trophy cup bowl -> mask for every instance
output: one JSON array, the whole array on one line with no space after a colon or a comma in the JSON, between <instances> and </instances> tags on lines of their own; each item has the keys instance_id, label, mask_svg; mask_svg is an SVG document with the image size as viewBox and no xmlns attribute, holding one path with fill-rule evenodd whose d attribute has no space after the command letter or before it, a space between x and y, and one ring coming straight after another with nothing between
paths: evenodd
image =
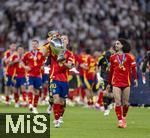
<instances>
[{"instance_id":1,"label":"trophy cup bowl","mask_svg":"<svg viewBox=\"0 0 150 138\"><path fill-rule=\"evenodd\" d=\"M58 62L64 61L65 59L64 55L65 51L66 50L63 42L62 39L58 38L53 38L50 42L50 46L53 53L58 56L57 59Z\"/></svg>"}]
</instances>

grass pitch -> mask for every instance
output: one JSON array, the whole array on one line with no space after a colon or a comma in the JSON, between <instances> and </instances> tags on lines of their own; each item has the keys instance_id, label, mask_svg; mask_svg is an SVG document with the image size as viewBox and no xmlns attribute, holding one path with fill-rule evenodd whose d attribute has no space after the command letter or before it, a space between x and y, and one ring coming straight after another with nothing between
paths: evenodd
<instances>
[{"instance_id":1,"label":"grass pitch","mask_svg":"<svg viewBox=\"0 0 150 138\"><path fill-rule=\"evenodd\" d=\"M64 123L61 128L54 128L53 123L53 115L51 115L51 123L50 121L51 128L50 137L53 138L150 138L150 109L144 108L130 108L127 119L128 127L125 129L120 129L116 127L117 123L117 120L114 111L112 110L109 116L105 117L104 117L102 112L94 109L86 109L82 107L67 107L64 117ZM17 108L17 109L12 106L7 107L7 106L1 103L0 104L0 112L3 113L30 113L30 111L26 108ZM47 106L41 106L37 109L41 112L45 112L47 108Z\"/></svg>"}]
</instances>

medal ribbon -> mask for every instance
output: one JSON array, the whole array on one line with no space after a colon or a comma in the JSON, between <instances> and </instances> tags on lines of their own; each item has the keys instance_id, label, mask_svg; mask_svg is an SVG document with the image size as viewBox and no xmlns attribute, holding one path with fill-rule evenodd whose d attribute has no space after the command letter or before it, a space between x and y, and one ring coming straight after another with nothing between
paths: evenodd
<instances>
[{"instance_id":1,"label":"medal ribbon","mask_svg":"<svg viewBox=\"0 0 150 138\"><path fill-rule=\"evenodd\" d=\"M121 67L124 67L123 62L124 64L125 58L125 54L123 53L122 57L122 61L119 56L120 55L117 55L117 59L119 63L120 68Z\"/></svg>"},{"instance_id":2,"label":"medal ribbon","mask_svg":"<svg viewBox=\"0 0 150 138\"><path fill-rule=\"evenodd\" d=\"M37 55L37 51L38 50L32 52L32 53L34 61L34 65L36 66L37 64L36 60L35 60Z\"/></svg>"}]
</instances>

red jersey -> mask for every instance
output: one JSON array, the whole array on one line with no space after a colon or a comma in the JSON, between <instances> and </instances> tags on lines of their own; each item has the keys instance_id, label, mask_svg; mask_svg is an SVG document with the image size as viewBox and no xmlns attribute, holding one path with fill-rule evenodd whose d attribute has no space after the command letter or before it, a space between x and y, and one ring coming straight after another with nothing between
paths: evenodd
<instances>
[{"instance_id":1,"label":"red jersey","mask_svg":"<svg viewBox=\"0 0 150 138\"><path fill-rule=\"evenodd\" d=\"M50 78L54 80L65 82L68 82L69 68L64 65L63 64L58 62L57 59L57 55L54 55L51 50L50 52L49 50L50 54L51 65L50 68L51 66L50 73ZM65 55L64 55L66 60L66 64L69 60L70 61L74 63L76 61L74 61L75 59L73 53L71 51L67 50L65 53Z\"/></svg>"},{"instance_id":2,"label":"red jersey","mask_svg":"<svg viewBox=\"0 0 150 138\"><path fill-rule=\"evenodd\" d=\"M21 56L20 58L18 54L18 58L21 60L16 64L16 70L15 71L16 77L21 78L26 76L26 72L24 67L23 67L21 63L22 59Z\"/></svg>"},{"instance_id":3,"label":"red jersey","mask_svg":"<svg viewBox=\"0 0 150 138\"><path fill-rule=\"evenodd\" d=\"M79 58L83 59L82 60L82 63L85 63L87 65L88 69L87 70L80 68L80 76L84 76L85 77L89 80L94 80L96 67L96 63L95 59L91 56L86 54L82 54Z\"/></svg>"},{"instance_id":4,"label":"red jersey","mask_svg":"<svg viewBox=\"0 0 150 138\"><path fill-rule=\"evenodd\" d=\"M17 53L18 52L13 52L12 54L9 50L7 51L6 51L4 55L5 55L4 59L8 61L4 63L6 64L6 69L5 72L6 70L6 75L13 76L15 72L15 67L16 63L11 65L7 65L11 62L14 61L18 58Z\"/></svg>"},{"instance_id":5,"label":"red jersey","mask_svg":"<svg viewBox=\"0 0 150 138\"><path fill-rule=\"evenodd\" d=\"M25 64L26 65L30 67L32 69L28 71L28 75L32 77L40 77L42 76L41 71L41 69L43 65L45 58L44 58L42 53L38 51L34 52L35 51L32 51L28 52L24 55L22 60Z\"/></svg>"},{"instance_id":6,"label":"red jersey","mask_svg":"<svg viewBox=\"0 0 150 138\"><path fill-rule=\"evenodd\" d=\"M135 80L136 79L137 79L136 67L136 63L134 58L131 54L127 53L125 54L120 54L122 55L116 54L115 54L110 57L110 70L109 79L108 81L110 85L110 82L113 86L120 87L126 87L130 86L131 82L130 76L131 78L131 72L133 75ZM122 60L122 65L121 63ZM124 60L123 58L124 56Z\"/></svg>"},{"instance_id":7,"label":"red jersey","mask_svg":"<svg viewBox=\"0 0 150 138\"><path fill-rule=\"evenodd\" d=\"M88 60L88 56L86 54L82 53L82 54L78 56L78 60L79 64L80 64L84 63L88 65L87 60ZM81 68L80 66L79 69L80 76L84 76L85 69Z\"/></svg>"},{"instance_id":8,"label":"red jersey","mask_svg":"<svg viewBox=\"0 0 150 138\"><path fill-rule=\"evenodd\" d=\"M96 62L94 58L93 57L89 55L87 61L88 66L88 70L86 72L86 78L89 80L94 80L96 71Z\"/></svg>"}]
</instances>

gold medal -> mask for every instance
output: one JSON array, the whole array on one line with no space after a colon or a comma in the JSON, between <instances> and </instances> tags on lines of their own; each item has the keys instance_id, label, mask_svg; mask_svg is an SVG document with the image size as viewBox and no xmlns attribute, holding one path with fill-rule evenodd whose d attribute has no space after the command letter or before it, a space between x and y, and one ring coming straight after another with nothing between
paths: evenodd
<instances>
[{"instance_id":1,"label":"gold medal","mask_svg":"<svg viewBox=\"0 0 150 138\"><path fill-rule=\"evenodd\" d=\"M124 65L121 64L119 67L120 67L120 70L121 68L124 72L126 70L124 66Z\"/></svg>"}]
</instances>

